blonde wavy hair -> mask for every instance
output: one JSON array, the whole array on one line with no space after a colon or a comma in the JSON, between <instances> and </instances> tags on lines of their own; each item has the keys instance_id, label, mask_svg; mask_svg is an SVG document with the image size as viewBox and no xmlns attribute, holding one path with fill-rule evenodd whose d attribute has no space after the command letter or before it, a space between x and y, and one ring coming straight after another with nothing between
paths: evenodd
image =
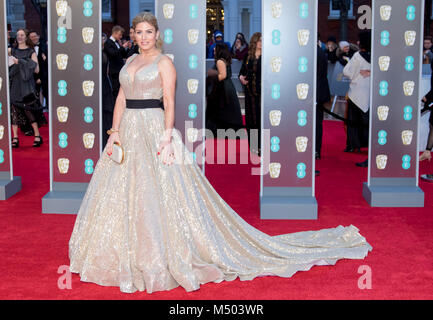
<instances>
[{"instance_id":1,"label":"blonde wavy hair","mask_svg":"<svg viewBox=\"0 0 433 320\"><path fill-rule=\"evenodd\" d=\"M137 15L137 17L136 15L132 21L132 28L135 30L138 24L141 23L145 22L153 26L154 27L156 32L158 32L159 28L157 19L152 13L148 12L142 12ZM163 42L160 35L156 42L156 48L162 51L163 51Z\"/></svg>"}]
</instances>

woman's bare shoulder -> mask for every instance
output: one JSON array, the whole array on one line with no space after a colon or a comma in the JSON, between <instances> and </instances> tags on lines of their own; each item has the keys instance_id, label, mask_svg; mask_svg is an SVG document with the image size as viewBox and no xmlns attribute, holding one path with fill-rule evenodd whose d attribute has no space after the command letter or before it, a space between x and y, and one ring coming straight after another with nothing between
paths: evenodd
<instances>
[{"instance_id":1,"label":"woman's bare shoulder","mask_svg":"<svg viewBox=\"0 0 433 320\"><path fill-rule=\"evenodd\" d=\"M128 63L135 58L135 57L139 54L135 53L133 54L129 57L126 59L126 63Z\"/></svg>"},{"instance_id":2,"label":"woman's bare shoulder","mask_svg":"<svg viewBox=\"0 0 433 320\"><path fill-rule=\"evenodd\" d=\"M172 59L168 56L164 54L163 53L159 61L160 64L173 65L174 65Z\"/></svg>"},{"instance_id":3,"label":"woman's bare shoulder","mask_svg":"<svg viewBox=\"0 0 433 320\"><path fill-rule=\"evenodd\" d=\"M166 55L163 54L158 62L158 66L160 69L167 70L171 70L175 69L174 64L171 58Z\"/></svg>"}]
</instances>

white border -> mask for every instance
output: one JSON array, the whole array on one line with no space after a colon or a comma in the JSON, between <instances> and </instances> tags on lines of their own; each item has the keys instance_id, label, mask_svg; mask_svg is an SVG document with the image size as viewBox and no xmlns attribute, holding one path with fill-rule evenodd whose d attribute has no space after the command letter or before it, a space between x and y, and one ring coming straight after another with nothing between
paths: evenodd
<instances>
[{"instance_id":1,"label":"white border","mask_svg":"<svg viewBox=\"0 0 433 320\"><path fill-rule=\"evenodd\" d=\"M8 124L8 138L11 134L11 116L10 99L9 76L8 58L7 23L7 12L6 1L7 0L3 1L4 13L4 41L6 46L5 65L5 78L3 84L6 89L6 102L4 106L7 110ZM12 150L11 139L9 139L9 156L10 166L9 164L10 172L10 179L12 182L14 178L13 171L13 159Z\"/></svg>"},{"instance_id":2,"label":"white border","mask_svg":"<svg viewBox=\"0 0 433 320\"><path fill-rule=\"evenodd\" d=\"M53 126L53 105L52 100L53 102L52 73L51 71L52 67L52 47L53 49L52 40L52 36L51 27L52 29L51 20L51 5L52 1L50 0L47 3L47 27L48 49L48 77L49 95L48 93L49 99L49 154L50 176L50 191L53 191Z\"/></svg>"},{"instance_id":3,"label":"white border","mask_svg":"<svg viewBox=\"0 0 433 320\"><path fill-rule=\"evenodd\" d=\"M374 10L375 6L375 1L377 0L372 0L372 26L371 31L372 29L371 36L371 63L370 86L370 106L369 111L370 109L369 120L369 137L368 158L368 162L367 183L369 188L371 184L371 180L372 152L372 131L373 111L372 113L373 106L372 101L373 103L373 91L374 91L373 87L374 81L373 83L374 77L374 63L373 58L375 58L374 54L375 40L375 24L376 14L375 16L376 11Z\"/></svg>"},{"instance_id":4,"label":"white border","mask_svg":"<svg viewBox=\"0 0 433 320\"><path fill-rule=\"evenodd\" d=\"M420 26L419 45L419 49L418 51L420 55L419 66L418 91L418 96L416 112L418 121L417 122L417 135L416 158L416 187L419 187L419 166L420 168L419 159L420 155L419 154L420 127L421 117L420 111L421 103L421 95L422 72L423 50L424 28L425 0L421 0Z\"/></svg>"},{"instance_id":5,"label":"white border","mask_svg":"<svg viewBox=\"0 0 433 320\"><path fill-rule=\"evenodd\" d=\"M315 11L314 18L314 27L313 25L314 31L314 61L313 78L312 82L315 89L313 96L313 132L312 139L313 143L312 148L312 186L311 184L312 192L312 197L315 197L315 183L316 177L315 173L316 165L316 161L315 157L316 151L316 133L317 111L316 113L317 107L317 92L318 88L317 81L317 51L319 50L318 45L318 0L314 0L314 7Z\"/></svg>"},{"instance_id":6,"label":"white border","mask_svg":"<svg viewBox=\"0 0 433 320\"><path fill-rule=\"evenodd\" d=\"M102 49L100 46L99 52L99 62L98 66L99 78L99 132L94 135L99 135L99 146L100 152L99 157L103 156L102 155L103 147L102 149L103 139L103 135L106 134L102 132L103 128L103 122L102 120L103 116L102 93ZM102 36L102 0L99 0L99 17L100 17L98 26L99 30L99 47L100 45ZM111 2L110 4L110 10L111 8Z\"/></svg>"},{"instance_id":7,"label":"white border","mask_svg":"<svg viewBox=\"0 0 433 320\"><path fill-rule=\"evenodd\" d=\"M205 6L204 19L204 33L204 44L202 49L204 58L202 64L203 62L202 71L203 69L202 76L202 104L203 108L202 113L202 126L203 130L202 145L202 172L205 176L206 160L206 117L205 119L206 113L206 106L207 108L206 99L206 76L207 72L206 67L206 34L207 36L206 30L207 28L206 19L207 1ZM186 131L185 134L186 136Z\"/></svg>"},{"instance_id":8,"label":"white border","mask_svg":"<svg viewBox=\"0 0 433 320\"><path fill-rule=\"evenodd\" d=\"M261 22L262 44L262 49L261 78L261 135L261 144L260 148L261 152L260 171L260 207L259 205L260 217L261 215L261 199L263 196L263 183L264 159L267 155L265 154L264 143L264 99L265 94L264 86L265 64L264 62L266 46L264 44L264 39L266 36L265 31L266 31L264 23L265 19L265 0L261 0L261 18L262 16Z\"/></svg>"}]
</instances>

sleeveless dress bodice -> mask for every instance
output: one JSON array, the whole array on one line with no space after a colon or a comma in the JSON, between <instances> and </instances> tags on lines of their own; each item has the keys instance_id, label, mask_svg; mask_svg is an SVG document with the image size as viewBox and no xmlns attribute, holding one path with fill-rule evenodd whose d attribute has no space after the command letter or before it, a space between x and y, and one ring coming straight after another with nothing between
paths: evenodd
<instances>
[{"instance_id":1,"label":"sleeveless dress bodice","mask_svg":"<svg viewBox=\"0 0 433 320\"><path fill-rule=\"evenodd\" d=\"M127 100L154 99L158 100L162 99L163 93L161 78L158 68L158 63L163 55L161 53L152 63L137 70L133 80L131 75L128 73L127 69L129 65L139 54L134 54L121 69L119 76L119 80Z\"/></svg>"}]
</instances>

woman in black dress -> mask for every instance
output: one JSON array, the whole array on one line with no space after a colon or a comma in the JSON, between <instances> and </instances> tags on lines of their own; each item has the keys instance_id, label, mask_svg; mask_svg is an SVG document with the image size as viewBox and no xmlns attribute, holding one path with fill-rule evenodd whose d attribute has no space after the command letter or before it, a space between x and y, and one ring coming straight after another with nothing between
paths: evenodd
<instances>
[{"instance_id":1,"label":"woman in black dress","mask_svg":"<svg viewBox=\"0 0 433 320\"><path fill-rule=\"evenodd\" d=\"M244 128L240 105L236 90L231 79L232 75L231 66L231 54L225 43L217 43L215 49L215 66L209 71L207 80L208 84L207 106L206 115L206 128L212 131L215 137L218 129L233 129L236 131L242 128Z\"/></svg>"},{"instance_id":2,"label":"woman in black dress","mask_svg":"<svg viewBox=\"0 0 433 320\"><path fill-rule=\"evenodd\" d=\"M261 137L261 65L262 43L262 37L261 33L255 33L251 38L248 55L245 58L239 74L239 78L245 89L245 117L248 136L248 140L251 152L260 155Z\"/></svg>"},{"instance_id":3,"label":"woman in black dress","mask_svg":"<svg viewBox=\"0 0 433 320\"><path fill-rule=\"evenodd\" d=\"M13 134L12 143L12 147L16 148L19 147L18 126L25 125L28 121L33 129L35 136L33 147L38 147L44 142L39 132L39 127L37 113L38 109L42 109L36 89L34 75L35 73L39 73L39 68L37 56L33 48L33 44L29 37L29 32L24 29L17 30L17 48L9 48L10 63L12 63L9 70L10 86L11 118Z\"/></svg>"},{"instance_id":4,"label":"woman in black dress","mask_svg":"<svg viewBox=\"0 0 433 320\"><path fill-rule=\"evenodd\" d=\"M103 116L102 118L103 122L102 126L103 144L102 148L104 148L108 140L109 136L107 133L108 130L112 128L112 121L113 117L114 103L113 90L111 85L108 71L109 65L109 61L107 56L103 49L107 38L106 34L102 34L102 102Z\"/></svg>"}]
</instances>

